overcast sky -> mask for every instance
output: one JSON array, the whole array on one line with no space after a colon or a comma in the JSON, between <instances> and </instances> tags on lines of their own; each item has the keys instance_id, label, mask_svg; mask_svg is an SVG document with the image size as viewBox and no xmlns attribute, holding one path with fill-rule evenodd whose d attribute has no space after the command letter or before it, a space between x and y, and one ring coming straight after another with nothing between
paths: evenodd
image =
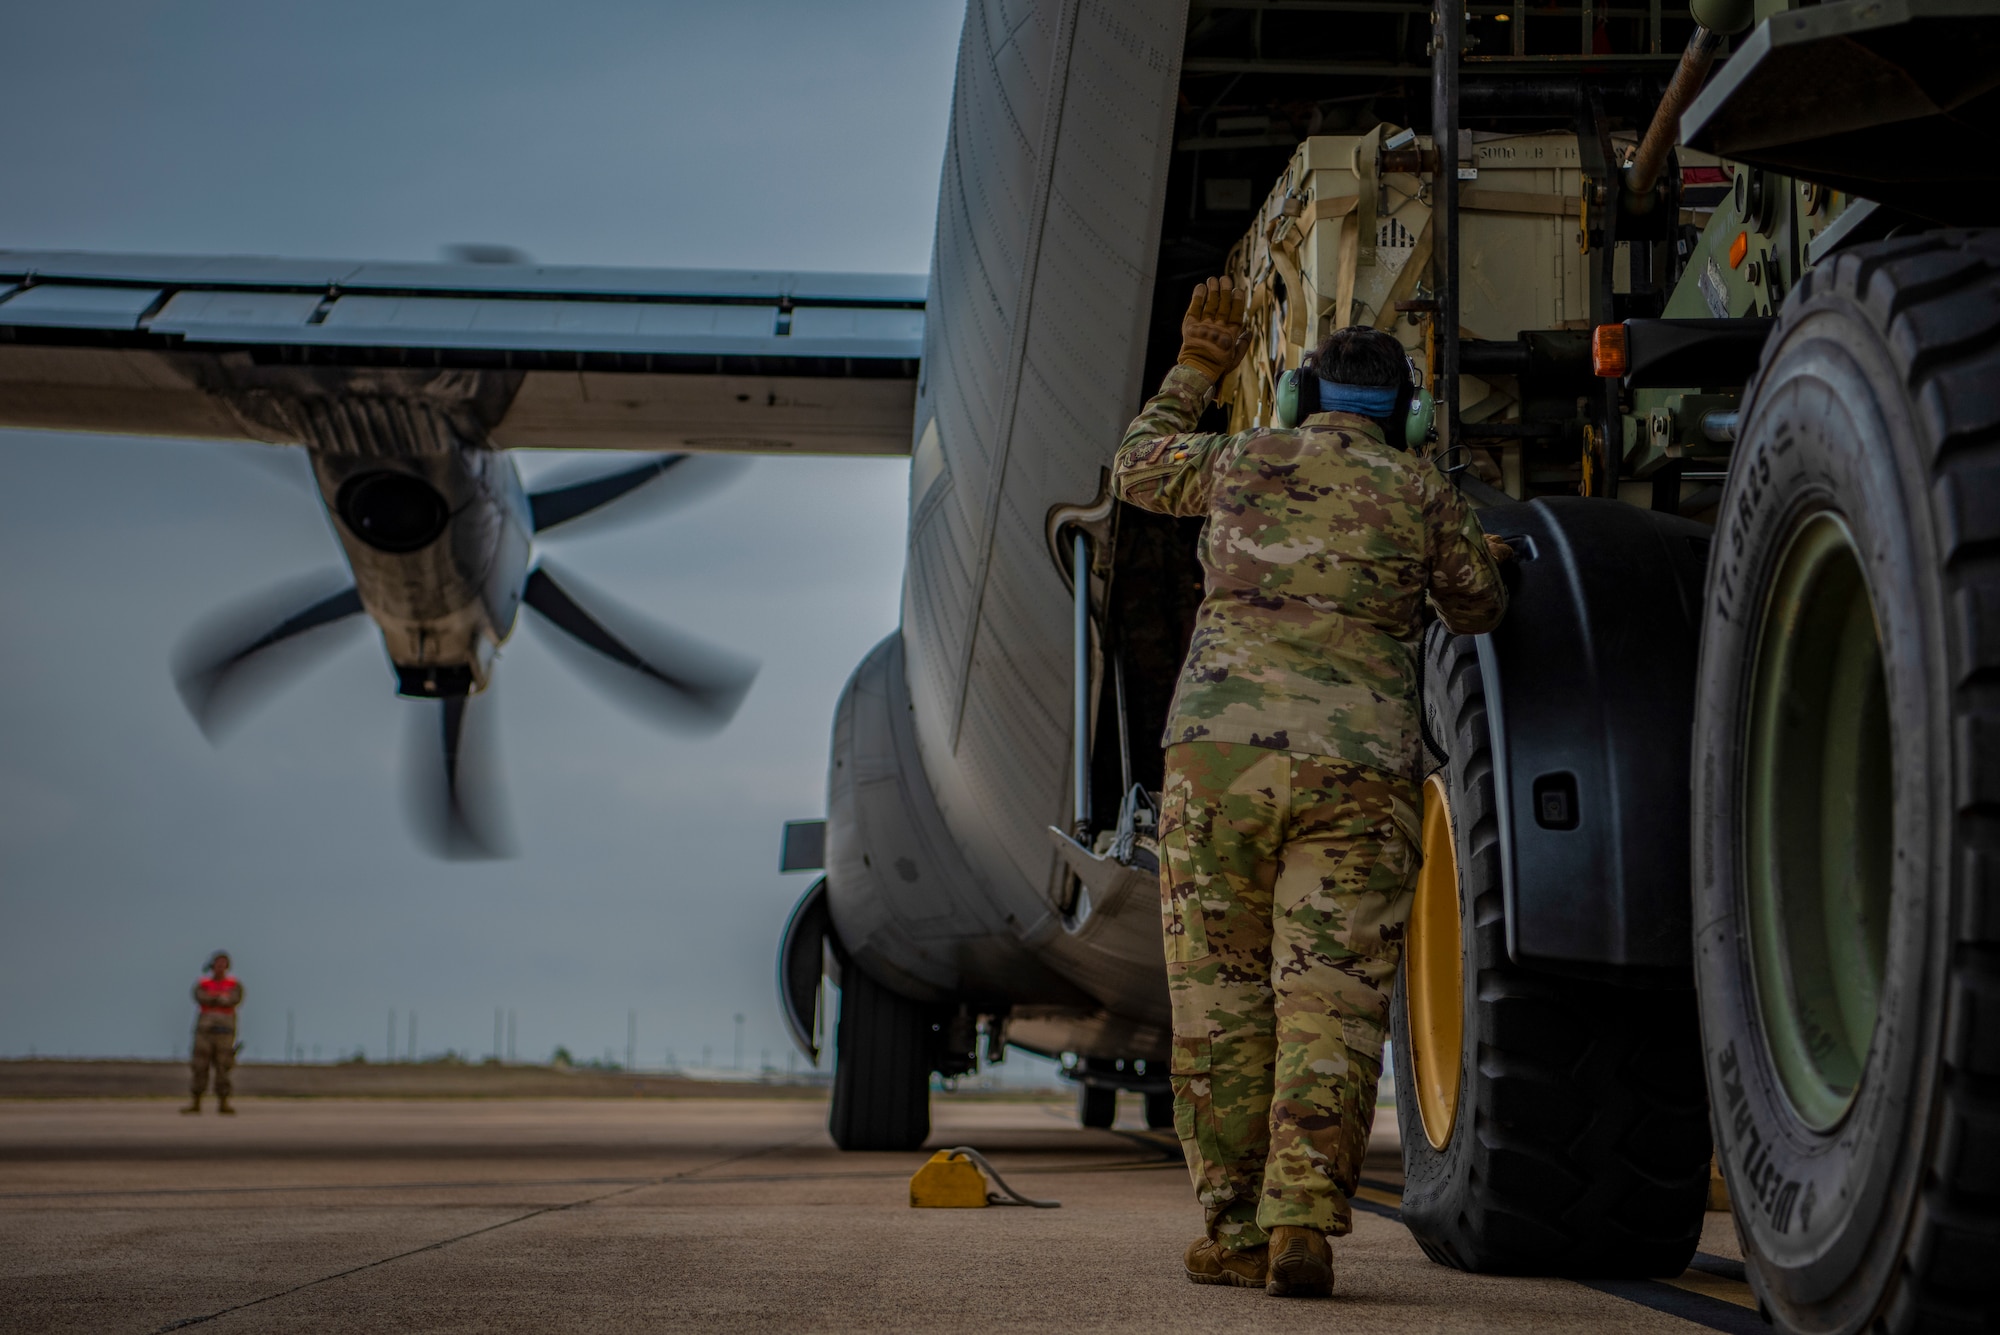
<instances>
[{"instance_id":1,"label":"overcast sky","mask_svg":"<svg viewBox=\"0 0 2000 1335\"><path fill-rule=\"evenodd\" d=\"M547 545L566 568L631 607L763 664L740 715L719 737L691 742L631 721L548 651L541 627L526 621L503 652L495 702L520 855L508 863L442 864L419 852L398 811L399 758L407 716L372 626L350 632L315 670L212 749L181 710L167 666L176 639L202 617L279 579L340 565L338 548L297 456L219 443L0 432L0 1053L157 1054L185 1050L189 986L210 949L228 947L247 986L243 1034L253 1055L278 1055L288 1009L307 1050L384 1052L387 1011L418 1011L422 1051L489 1049L495 1006L517 1011L519 1055L624 1053L627 1008L638 1010L641 1063L732 1059L732 1015L743 1013L749 1060L786 1058L772 981L778 930L807 879L774 871L780 822L823 813L827 736L838 688L869 646L894 629L903 561L906 461L762 459L724 490L648 524ZM550 262L926 272L961 10L947 0L858 5L597 3L19 3L7 8L8 76L0 82L0 247L431 260L453 242L503 243Z\"/></svg>"}]
</instances>

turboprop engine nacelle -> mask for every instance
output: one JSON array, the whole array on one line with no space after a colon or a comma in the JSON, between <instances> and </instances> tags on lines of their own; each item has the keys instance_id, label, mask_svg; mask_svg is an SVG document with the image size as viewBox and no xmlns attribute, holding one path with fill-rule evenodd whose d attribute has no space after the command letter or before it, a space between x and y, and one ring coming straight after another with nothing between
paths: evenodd
<instances>
[{"instance_id":1,"label":"turboprop engine nacelle","mask_svg":"<svg viewBox=\"0 0 2000 1335\"><path fill-rule=\"evenodd\" d=\"M361 602L380 629L402 696L425 698L468 695L484 690L495 651L513 630L527 576L532 527L529 502L512 459L496 450L454 445L441 451L387 457L313 450L315 477L348 559Z\"/></svg>"}]
</instances>

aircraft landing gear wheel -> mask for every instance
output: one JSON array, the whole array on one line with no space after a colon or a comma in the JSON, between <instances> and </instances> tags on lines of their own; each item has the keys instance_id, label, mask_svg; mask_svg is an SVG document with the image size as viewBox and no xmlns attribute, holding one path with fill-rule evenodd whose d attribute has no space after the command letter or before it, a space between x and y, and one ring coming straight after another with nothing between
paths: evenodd
<instances>
[{"instance_id":1,"label":"aircraft landing gear wheel","mask_svg":"<svg viewBox=\"0 0 2000 1335\"><path fill-rule=\"evenodd\" d=\"M828 1131L841 1150L914 1150L929 1136L929 1087L932 1024L926 1007L877 984L855 963L843 969L836 1043L836 1061Z\"/></svg>"},{"instance_id":2,"label":"aircraft landing gear wheel","mask_svg":"<svg viewBox=\"0 0 2000 1335\"><path fill-rule=\"evenodd\" d=\"M1644 991L1521 969L1508 957L1488 715L1474 640L1437 629L1424 642L1429 730L1450 749L1449 761L1424 783L1423 865L1412 910L1392 1014L1396 1098L1405 1169L1403 1220L1431 1259L1463 1270L1509 1273L1672 1276L1683 1272L1698 1243L1709 1180L1710 1143L1693 996L1685 991Z\"/></svg>"},{"instance_id":3,"label":"aircraft landing gear wheel","mask_svg":"<svg viewBox=\"0 0 2000 1335\"><path fill-rule=\"evenodd\" d=\"M2000 595L2000 458L2000 232L1943 232L1854 248L1807 275L1788 300L1745 405L1709 572L1696 715L1693 804L1697 966L1714 1125L1752 1284L1780 1330L1826 1333L1990 1328L2000 1311L2000 1162L1990 1150L2000 1129L2000 922Z\"/></svg>"},{"instance_id":4,"label":"aircraft landing gear wheel","mask_svg":"<svg viewBox=\"0 0 2000 1335\"><path fill-rule=\"evenodd\" d=\"M1110 1087L1103 1087L1079 1084L1077 1088L1077 1106L1079 1122L1083 1127L1093 1129L1110 1129L1116 1120L1117 1102L1117 1089Z\"/></svg>"},{"instance_id":5,"label":"aircraft landing gear wheel","mask_svg":"<svg viewBox=\"0 0 2000 1335\"><path fill-rule=\"evenodd\" d=\"M1172 1130L1174 1126L1174 1102L1171 1090L1146 1093L1145 1098L1145 1119L1149 1130Z\"/></svg>"}]
</instances>

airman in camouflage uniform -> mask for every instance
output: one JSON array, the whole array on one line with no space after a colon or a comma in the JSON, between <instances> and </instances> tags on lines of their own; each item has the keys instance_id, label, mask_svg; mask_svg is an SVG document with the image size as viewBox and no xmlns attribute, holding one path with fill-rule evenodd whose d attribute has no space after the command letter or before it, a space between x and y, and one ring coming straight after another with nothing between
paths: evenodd
<instances>
[{"instance_id":1,"label":"airman in camouflage uniform","mask_svg":"<svg viewBox=\"0 0 2000 1335\"><path fill-rule=\"evenodd\" d=\"M1230 435L1193 433L1214 387L1243 353L1242 296L1221 279L1198 287L1183 326L1183 355L1124 436L1114 480L1120 498L1154 512L1207 519L1201 552L1207 587L1169 720L1161 829L1163 914L1174 1029L1175 1123L1209 1227L1185 1258L1189 1278L1303 1295L1329 1292L1332 1272L1326 1237L1344 1235L1372 1120L1390 1000L1419 859L1417 695L1413 651L1426 598L1455 632L1482 633L1497 624L1506 603L1495 560L1511 553L1485 539L1456 490L1429 461L1386 443L1378 420L1348 412L1319 412L1294 429L1261 428ZM1402 365L1394 340L1369 329L1334 334L1317 359L1323 376L1336 349L1382 340L1356 363Z\"/></svg>"},{"instance_id":2,"label":"airman in camouflage uniform","mask_svg":"<svg viewBox=\"0 0 2000 1335\"><path fill-rule=\"evenodd\" d=\"M219 1114L234 1114L230 1101L237 1043L237 1009L243 998L242 984L230 973L231 960L226 952L216 952L209 960L207 974L198 979L191 992L198 1009L191 1050L191 1102L182 1111L189 1114L198 1114L212 1071Z\"/></svg>"}]
</instances>

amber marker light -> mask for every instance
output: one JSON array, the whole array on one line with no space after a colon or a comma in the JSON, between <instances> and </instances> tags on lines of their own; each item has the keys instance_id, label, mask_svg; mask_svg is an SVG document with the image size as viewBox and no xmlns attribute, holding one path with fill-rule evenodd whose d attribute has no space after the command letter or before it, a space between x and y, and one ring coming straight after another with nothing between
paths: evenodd
<instances>
[{"instance_id":1,"label":"amber marker light","mask_svg":"<svg viewBox=\"0 0 2000 1335\"><path fill-rule=\"evenodd\" d=\"M1747 232L1740 232L1731 245L1729 251L1729 262L1732 269L1739 268L1747 255L1748 247Z\"/></svg>"},{"instance_id":2,"label":"amber marker light","mask_svg":"<svg viewBox=\"0 0 2000 1335\"><path fill-rule=\"evenodd\" d=\"M1626 331L1623 325L1614 323L1595 326L1592 336L1592 362L1594 375L1604 378L1621 378L1626 374L1628 364Z\"/></svg>"}]
</instances>

